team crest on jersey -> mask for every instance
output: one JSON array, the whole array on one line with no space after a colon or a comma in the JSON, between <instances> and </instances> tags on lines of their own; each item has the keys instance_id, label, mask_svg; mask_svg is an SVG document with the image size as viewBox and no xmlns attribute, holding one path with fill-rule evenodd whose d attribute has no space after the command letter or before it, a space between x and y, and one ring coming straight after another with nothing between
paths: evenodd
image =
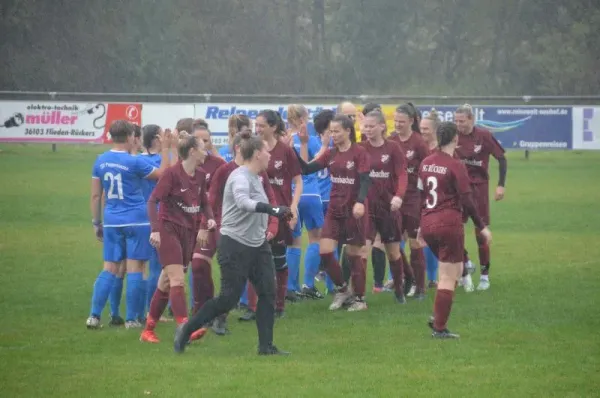
<instances>
[{"instance_id":1,"label":"team crest on jersey","mask_svg":"<svg viewBox=\"0 0 600 398\"><path fill-rule=\"evenodd\" d=\"M412 159L414 155L414 150L409 150L406 152L406 156L408 159Z\"/></svg>"},{"instance_id":2,"label":"team crest on jersey","mask_svg":"<svg viewBox=\"0 0 600 398\"><path fill-rule=\"evenodd\" d=\"M387 163L389 160L389 155L387 154L385 154L381 156L381 162L383 163Z\"/></svg>"},{"instance_id":3,"label":"team crest on jersey","mask_svg":"<svg viewBox=\"0 0 600 398\"><path fill-rule=\"evenodd\" d=\"M280 160L274 162L274 167L277 169L281 169L281 168L283 164L284 163Z\"/></svg>"},{"instance_id":4,"label":"team crest on jersey","mask_svg":"<svg viewBox=\"0 0 600 398\"><path fill-rule=\"evenodd\" d=\"M479 153L481 151L482 147L482 145L475 145L474 147L474 151L475 153Z\"/></svg>"},{"instance_id":5,"label":"team crest on jersey","mask_svg":"<svg viewBox=\"0 0 600 398\"><path fill-rule=\"evenodd\" d=\"M209 181L210 179L211 174L209 173L207 173L206 176L206 181Z\"/></svg>"},{"instance_id":6,"label":"team crest on jersey","mask_svg":"<svg viewBox=\"0 0 600 398\"><path fill-rule=\"evenodd\" d=\"M354 168L354 161L348 161L346 166L349 170Z\"/></svg>"}]
</instances>

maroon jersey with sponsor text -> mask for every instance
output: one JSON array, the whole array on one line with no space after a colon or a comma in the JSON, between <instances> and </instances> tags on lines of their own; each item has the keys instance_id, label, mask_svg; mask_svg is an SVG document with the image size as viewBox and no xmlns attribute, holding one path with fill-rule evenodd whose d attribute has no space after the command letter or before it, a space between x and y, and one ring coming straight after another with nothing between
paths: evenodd
<instances>
[{"instance_id":1,"label":"maroon jersey with sponsor text","mask_svg":"<svg viewBox=\"0 0 600 398\"><path fill-rule=\"evenodd\" d=\"M292 201L292 181L294 177L301 175L301 170L300 165L293 148L278 141L270 152L270 158L267 173L269 180L274 192L277 203L281 205L290 206Z\"/></svg>"},{"instance_id":2,"label":"maroon jersey with sponsor text","mask_svg":"<svg viewBox=\"0 0 600 398\"><path fill-rule=\"evenodd\" d=\"M227 163L226 161L219 157L209 154L208 153L202 166L202 167L206 173L206 178L207 190L210 190L210 182L216 171L219 167Z\"/></svg>"},{"instance_id":3,"label":"maroon jersey with sponsor text","mask_svg":"<svg viewBox=\"0 0 600 398\"><path fill-rule=\"evenodd\" d=\"M422 204L421 217L421 225L428 225L436 224L441 225L462 224L462 213L461 194L471 193L470 180L466 168L459 160L441 151L436 151L421 162L418 177L418 186L426 194Z\"/></svg>"},{"instance_id":4,"label":"maroon jersey with sponsor text","mask_svg":"<svg viewBox=\"0 0 600 398\"><path fill-rule=\"evenodd\" d=\"M376 212L382 209L389 211L391 199L395 196L402 198L405 193L407 185L406 160L401 148L396 142L389 140L384 140L384 144L378 147L374 146L368 141L362 141L360 145L364 147L367 151L370 159L370 175L372 182L368 195L370 211L371 213Z\"/></svg>"},{"instance_id":5,"label":"maroon jersey with sponsor text","mask_svg":"<svg viewBox=\"0 0 600 398\"><path fill-rule=\"evenodd\" d=\"M329 149L324 152L322 156L315 160L322 168L328 168L331 178L331 185L330 200L328 210L333 215L337 217L350 217L354 205L358 196L360 184L359 177L360 173L369 173L370 169L370 160L369 155L366 149L358 144L353 143L347 151L342 152L335 148Z\"/></svg>"},{"instance_id":6,"label":"maroon jersey with sponsor text","mask_svg":"<svg viewBox=\"0 0 600 398\"><path fill-rule=\"evenodd\" d=\"M201 168L196 168L193 177L186 173L180 160L177 164L166 169L163 175L158 182L150 197L148 209L153 232L158 230L158 223L164 221L168 221L192 230L198 230L201 213L209 211L206 186L206 172ZM156 217L156 211L152 211L156 202L160 203L158 215Z\"/></svg>"},{"instance_id":7,"label":"maroon jersey with sponsor text","mask_svg":"<svg viewBox=\"0 0 600 398\"><path fill-rule=\"evenodd\" d=\"M429 154L429 150L427 145L421 135L421 134L413 131L408 140L402 141L398 135L394 135L389 138L400 144L406 160L406 169L408 177L408 182L406 192L403 200L402 211L404 212L408 209L416 211L418 210L420 202L420 193L417 186L419 167L423 159L425 159Z\"/></svg>"},{"instance_id":8,"label":"maroon jersey with sponsor text","mask_svg":"<svg viewBox=\"0 0 600 398\"><path fill-rule=\"evenodd\" d=\"M497 159L503 156L505 152L503 148L490 131L479 127L475 126L471 134L459 134L458 145L455 152L460 160L465 164L472 184L483 184L487 183L489 179L488 168L490 154Z\"/></svg>"},{"instance_id":9,"label":"maroon jersey with sponsor text","mask_svg":"<svg viewBox=\"0 0 600 398\"><path fill-rule=\"evenodd\" d=\"M218 168L212 178L208 196L210 205L214 213L214 218L218 226L221 226L223 196L226 182L230 174L239 167L235 161L231 161ZM277 204L272 187L271 186L267 174L263 172L259 176L264 188L270 203L273 204Z\"/></svg>"}]
</instances>

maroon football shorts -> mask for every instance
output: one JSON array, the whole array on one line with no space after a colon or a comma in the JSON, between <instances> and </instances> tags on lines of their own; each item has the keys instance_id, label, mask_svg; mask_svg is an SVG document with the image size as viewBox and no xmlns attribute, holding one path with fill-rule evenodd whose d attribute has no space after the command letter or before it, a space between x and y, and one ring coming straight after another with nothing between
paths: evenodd
<instances>
[{"instance_id":1,"label":"maroon football shorts","mask_svg":"<svg viewBox=\"0 0 600 398\"><path fill-rule=\"evenodd\" d=\"M473 201L479 215L482 219L485 225L490 226L489 196L489 184L485 183L486 184L473 184L471 185ZM468 222L469 218L466 214L463 214L463 222Z\"/></svg>"},{"instance_id":2,"label":"maroon football shorts","mask_svg":"<svg viewBox=\"0 0 600 398\"><path fill-rule=\"evenodd\" d=\"M378 232L380 234L381 242L385 244L389 243L400 242L402 239L402 216L400 211L392 211L388 212L380 211L375 214L371 214L369 221L369 232L367 238L373 242Z\"/></svg>"},{"instance_id":3,"label":"maroon football shorts","mask_svg":"<svg viewBox=\"0 0 600 398\"><path fill-rule=\"evenodd\" d=\"M366 210L364 215L359 219L354 218L352 215L344 218L334 217L328 211L325 217L321 235L322 238L336 240L336 241L355 246L363 246L366 244L367 236L369 229L369 221L368 210Z\"/></svg>"},{"instance_id":4,"label":"maroon football shorts","mask_svg":"<svg viewBox=\"0 0 600 398\"><path fill-rule=\"evenodd\" d=\"M174 223L167 221L163 221L159 227L160 237L160 245L157 250L159 257L160 263L163 267L174 264L179 264L187 266L191 260L196 241L196 235L195 231L189 229Z\"/></svg>"},{"instance_id":5,"label":"maroon football shorts","mask_svg":"<svg viewBox=\"0 0 600 398\"><path fill-rule=\"evenodd\" d=\"M293 243L293 231L286 220L279 220L277 235L272 239L271 243L276 244L288 246Z\"/></svg>"},{"instance_id":6,"label":"maroon football shorts","mask_svg":"<svg viewBox=\"0 0 600 398\"><path fill-rule=\"evenodd\" d=\"M421 225L421 235L428 246L440 262L453 263L462 263L464 258L464 225L460 222L452 224L441 225L435 222Z\"/></svg>"},{"instance_id":7,"label":"maroon football shorts","mask_svg":"<svg viewBox=\"0 0 600 398\"><path fill-rule=\"evenodd\" d=\"M411 206L403 206L400 210L401 214L401 218L402 234L407 233L408 237L412 239L416 239L420 223L420 210L418 204Z\"/></svg>"},{"instance_id":8,"label":"maroon football shorts","mask_svg":"<svg viewBox=\"0 0 600 398\"><path fill-rule=\"evenodd\" d=\"M214 231L209 231L208 240L207 244L203 245L197 244L195 245L194 254L200 254L206 257L212 258L216 252L217 248L217 244L219 236L219 232L218 229L212 230Z\"/></svg>"}]
</instances>

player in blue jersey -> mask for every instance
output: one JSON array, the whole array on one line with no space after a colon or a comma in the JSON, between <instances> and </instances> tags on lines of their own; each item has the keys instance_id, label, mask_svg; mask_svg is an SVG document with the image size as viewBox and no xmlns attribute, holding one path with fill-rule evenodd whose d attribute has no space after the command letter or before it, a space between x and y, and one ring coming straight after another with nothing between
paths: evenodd
<instances>
[{"instance_id":1,"label":"player in blue jersey","mask_svg":"<svg viewBox=\"0 0 600 398\"><path fill-rule=\"evenodd\" d=\"M159 169L161 165L161 159L162 145L160 137L162 132L161 126L152 124L144 126L143 131L143 144L145 151L141 156L154 167ZM158 254L155 248L152 246L148 270L148 276L146 285L143 309L144 315L149 308L150 302L158 283L158 279L162 269L161 265L158 259ZM146 179L142 181L142 189L144 198L147 203L152 192L157 184L156 180Z\"/></svg>"},{"instance_id":2,"label":"player in blue jersey","mask_svg":"<svg viewBox=\"0 0 600 398\"><path fill-rule=\"evenodd\" d=\"M228 145L221 147L218 152L221 157L227 162L232 161L234 157L233 152L231 146L234 138L237 133L243 131L247 130L252 131L251 127L251 121L246 115L238 114L234 114L229 117L228 122Z\"/></svg>"},{"instance_id":3,"label":"player in blue jersey","mask_svg":"<svg viewBox=\"0 0 600 398\"><path fill-rule=\"evenodd\" d=\"M126 300L127 304L126 327L139 327L136 317L140 312L141 281L143 277L143 265L150 257L149 231L150 227L141 183L143 179L158 179L168 162L168 148L170 144L170 136L166 136L166 144L162 152L162 161L161 168L157 169L139 156L132 156L130 152L134 145L134 126L130 123L120 119L111 124L109 132L113 141L113 149L98 156L93 168L91 192L91 202L92 222L97 238L103 242L104 266L94 285L90 315L86 323L89 330L101 327L100 317L110 293L118 271L118 265L122 260L127 259L127 283ZM101 218L101 198L104 194L105 203L103 222Z\"/></svg>"},{"instance_id":4,"label":"player in blue jersey","mask_svg":"<svg viewBox=\"0 0 600 398\"><path fill-rule=\"evenodd\" d=\"M293 232L294 241L287 251L287 262L289 270L287 300L296 301L299 295L310 299L320 299L324 297L314 285L314 279L318 272L320 263L319 244L321 230L324 220L319 184L316 173L302 176L303 182L303 191L298 207L298 221ZM309 135L307 129L315 130L312 124L308 125L309 112L303 105L293 104L288 106L288 120L289 128L293 133L292 144L297 153L307 162L311 161L319 151L321 147L321 141L316 135ZM304 282L301 289L299 284L302 240L302 227L306 227L309 243L305 251Z\"/></svg>"},{"instance_id":5,"label":"player in blue jersey","mask_svg":"<svg viewBox=\"0 0 600 398\"><path fill-rule=\"evenodd\" d=\"M319 152L315 157L317 157L327 149L334 146L329 134L329 125L335 116L335 112L331 110L323 110L313 118L313 124L314 130L318 137L321 143L321 148ZM316 173L321 196L323 216L327 211L329 203L331 187L331 181L328 168L326 168ZM320 280L325 279L328 294L334 292L334 285L330 278L323 270L322 263L318 266L320 271L317 275L315 279ZM337 260L339 257L339 251L334 251Z\"/></svg>"}]
</instances>

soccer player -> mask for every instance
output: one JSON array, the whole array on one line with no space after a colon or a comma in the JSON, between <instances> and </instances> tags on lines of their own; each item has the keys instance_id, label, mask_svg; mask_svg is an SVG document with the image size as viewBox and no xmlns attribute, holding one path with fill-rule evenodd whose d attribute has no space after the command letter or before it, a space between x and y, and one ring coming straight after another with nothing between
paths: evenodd
<instances>
[{"instance_id":1,"label":"soccer player","mask_svg":"<svg viewBox=\"0 0 600 398\"><path fill-rule=\"evenodd\" d=\"M101 328L100 317L116 278L119 263L123 260L127 259L127 273L128 279L126 297L127 306L126 323L127 328L142 326L135 319L140 312L140 297L143 293L141 283L143 276L143 264L152 256L148 240L150 225L146 211L146 202L143 195L141 180L146 179L158 179L166 167L170 142L170 135L166 135L161 155L164 164L158 169L138 156L132 156L130 152L134 146L134 128L132 124L123 120L117 120L111 124L109 131L113 141L113 148L98 157L93 167L91 193L91 202L92 222L97 238L103 242L104 266L94 285L90 315L86 321L87 329ZM100 216L103 192L105 201L103 221Z\"/></svg>"},{"instance_id":2,"label":"soccer player","mask_svg":"<svg viewBox=\"0 0 600 398\"><path fill-rule=\"evenodd\" d=\"M365 300L366 264L361 256L362 247L366 244L368 228L368 215L365 208L368 191L371 184L369 155L365 149L356 143L354 124L352 120L344 115L336 115L330 124L330 132L336 148L326 150L323 154L308 164L298 157L302 166L303 174L310 174L327 167L331 175L332 186L329 205L325 218L320 245L320 254L326 270L337 288L337 292L329 310L339 309L355 296L353 302L348 306L348 311L360 311L368 309ZM344 279L341 268L334 254L339 242L345 243L351 270L351 275L354 293L350 292L347 283Z\"/></svg>"},{"instance_id":3,"label":"soccer player","mask_svg":"<svg viewBox=\"0 0 600 398\"><path fill-rule=\"evenodd\" d=\"M420 130L424 140L428 147L431 154L438 150L438 146L437 136L436 134L437 128L440 122L439 116L436 110L432 109L427 116L420 121ZM424 251L426 262L426 270L429 288L433 288L437 286L437 280L438 260L432 252L430 248L427 245L424 249Z\"/></svg>"},{"instance_id":4,"label":"soccer player","mask_svg":"<svg viewBox=\"0 0 600 398\"><path fill-rule=\"evenodd\" d=\"M247 136L251 133L247 130L243 130L237 134L232 141L232 147L234 155L234 160L218 168L213 177L210 185L209 196L209 201L210 205L213 210L217 224L220 228L222 216L222 209L224 190L227 179L232 172L239 167L244 164L244 160L239 150L240 146ZM271 186L268 175L264 172L259 174L259 179L263 185L269 201L272 205L276 205L275 195ZM279 218L274 217L270 217L266 235L267 241L271 241L278 233ZM239 321L250 321L255 319L255 312L247 308L245 313L240 316ZM222 314L215 323L224 326L227 314ZM200 335L192 334L192 340L202 336L202 332Z\"/></svg>"},{"instance_id":5,"label":"soccer player","mask_svg":"<svg viewBox=\"0 0 600 398\"><path fill-rule=\"evenodd\" d=\"M162 131L160 126L151 124L143 126L143 143L145 151L141 156L152 165L158 169L161 165L161 158L162 144L160 138ZM162 268L160 264L156 248L152 247L148 270L148 274L144 308L144 312L150 308L150 302L158 284L158 279ZM156 180L144 180L142 183L142 189L145 200L148 201L156 185Z\"/></svg>"},{"instance_id":6,"label":"soccer player","mask_svg":"<svg viewBox=\"0 0 600 398\"><path fill-rule=\"evenodd\" d=\"M275 195L275 199L278 205L282 205L290 208L294 217L290 220L279 220L278 233L270 242L275 265L277 283L276 288L276 317L284 317L285 301L289 272L286 258L287 246L293 243L293 230L298 219L298 206L303 189L303 185L300 166L295 151L287 144L280 141L280 137L286 136L285 125L279 113L272 110L263 110L257 116L255 122L256 133L265 141L266 147L270 154L269 166L266 171ZM248 297L248 304L249 310L254 311L256 307L256 295L252 286L249 286Z\"/></svg>"},{"instance_id":7,"label":"soccer player","mask_svg":"<svg viewBox=\"0 0 600 398\"><path fill-rule=\"evenodd\" d=\"M192 313L196 313L206 301L214 296L214 285L212 277L212 259L216 251L216 247L218 238L218 229L209 231L209 236L205 245L196 244L194 251L192 260L193 292L193 306ZM201 167L206 172L206 189L210 192L211 181L218 169L227 163L222 158L212 155L211 151L212 147L212 142L210 132L206 123L202 120L195 120L192 128L192 132L196 139L203 142L207 153ZM225 335L228 331L225 322L221 319L217 319L212 326L213 331L218 335Z\"/></svg>"},{"instance_id":8,"label":"soccer player","mask_svg":"<svg viewBox=\"0 0 600 398\"><path fill-rule=\"evenodd\" d=\"M185 132L180 132L177 146L180 160L177 164L167 169L154 190L147 205L148 213L152 224L151 243L158 251L160 262L163 266L156 290L151 301L150 309L145 328L140 337L140 341L155 343L160 342L154 331L157 322L170 300L172 309L177 325L187 322L187 309L184 285L184 271L191 259L195 243L206 244L208 237L208 231L216 227L212 211L208 203L206 187L206 173L199 166L203 162L206 155L203 142ZM201 212L205 218L206 224L200 228ZM157 206L160 202L160 206L157 212Z\"/></svg>"},{"instance_id":9,"label":"soccer player","mask_svg":"<svg viewBox=\"0 0 600 398\"><path fill-rule=\"evenodd\" d=\"M321 148L315 157L318 157L327 150L334 147L329 130L330 124L335 116L335 112L331 110L327 109L318 113L313 120L315 131L320 138L321 144ZM321 195L323 216L327 213L330 198L331 186L331 180L328 168L324 168L316 173ZM320 272L314 277L318 280L325 278L327 293L331 295L334 291L334 285L330 278L324 271L324 266L321 260L318 268ZM314 287L314 281L307 280L307 269L305 269L305 283L309 288ZM337 260L339 257L339 251L335 249L334 253Z\"/></svg>"},{"instance_id":10,"label":"soccer player","mask_svg":"<svg viewBox=\"0 0 600 398\"><path fill-rule=\"evenodd\" d=\"M461 162L453 157L454 151L458 144L459 134L456 124L449 122L442 122L437 129L437 135L440 150L427 157L420 165L418 176L418 186L422 191L422 199L423 209L420 223L419 236L430 248L439 261L439 270L440 276L434 303L434 314L428 324L433 330L432 337L443 339L460 337L446 329L452 305L455 286L462 271L464 255L464 229L462 219L463 209L481 232L482 236L489 245L491 241L491 233L478 213L473 201L467 170Z\"/></svg>"},{"instance_id":11,"label":"soccer player","mask_svg":"<svg viewBox=\"0 0 600 398\"><path fill-rule=\"evenodd\" d=\"M467 104L455 110L455 121L460 133L456 153L466 167L470 178L475 202L485 225L490 225L489 198L489 179L488 168L490 154L499 162L499 175L498 182L495 192L495 201L504 199L507 168L507 161L504 155L504 149L489 131L474 125L475 121L471 106ZM485 238L481 235L480 230L476 227L475 232L478 246L481 276L477 290L487 290L490 286L489 278L490 258L490 251ZM471 277L468 273L462 280L466 290Z\"/></svg>"},{"instance_id":12,"label":"soccer player","mask_svg":"<svg viewBox=\"0 0 600 398\"><path fill-rule=\"evenodd\" d=\"M404 232L408 237L410 248L410 267L405 268L410 272L411 267L414 275L406 274L407 284L412 278L416 283L416 291L414 298L418 300L423 300L425 296L425 261L422 247L416 238L420 219L420 194L417 188L417 175L421 161L430 153L422 137L418 132L413 131L413 126L418 116L413 106L406 104L397 107L394 116L394 123L395 131L389 138L400 144L407 162L408 185L401 208L402 218L402 225Z\"/></svg>"},{"instance_id":13,"label":"soccer player","mask_svg":"<svg viewBox=\"0 0 600 398\"><path fill-rule=\"evenodd\" d=\"M363 121L362 129L364 137L361 145L369 152L370 164L370 176L372 183L368 197L369 231L368 240L374 241L376 233L380 235L380 240L387 252L394 283L394 289L397 303L406 304L403 285L403 271L404 267L400 249L400 244L402 233L402 215L399 210L402 205L402 198L405 193L407 184L406 161L399 144L385 138L386 132L386 122L385 117L380 111L374 111L367 114ZM385 273L385 268L381 276L382 281Z\"/></svg>"},{"instance_id":14,"label":"soccer player","mask_svg":"<svg viewBox=\"0 0 600 398\"><path fill-rule=\"evenodd\" d=\"M221 267L221 276L222 284L219 296L206 302L198 312L185 324L177 328L174 341L174 351L182 354L192 334L220 315L226 313L234 307L238 301L248 277L256 288L259 295L257 306L258 355L279 355L288 353L279 350L273 343L275 284L275 266L271 246L266 239L269 215L283 219L288 219L292 215L289 208L270 205L259 175L268 168L270 155L265 142L259 137L251 136L249 132L244 132L239 151L244 161L243 165L232 172L225 185L223 201L223 214L218 251L218 260Z\"/></svg>"},{"instance_id":15,"label":"soccer player","mask_svg":"<svg viewBox=\"0 0 600 398\"><path fill-rule=\"evenodd\" d=\"M302 297L313 299L320 299L325 298L314 284L314 279L318 272L320 263L319 246L320 235L324 220L323 205L321 199L320 189L317 174L302 175L303 189L298 208L298 220L293 232L293 242L287 251L287 261L289 270L287 299L294 302L298 291ZM288 106L288 121L290 128L293 132L293 147L306 163L310 162L319 152L322 145L321 141L317 136L308 134L308 111L303 105L293 104ZM304 264L304 283L300 289L299 281L302 240L302 226L306 228L309 242L305 251Z\"/></svg>"},{"instance_id":16,"label":"soccer player","mask_svg":"<svg viewBox=\"0 0 600 398\"><path fill-rule=\"evenodd\" d=\"M246 115L238 114L234 114L229 117L228 122L228 145L221 147L218 152L221 157L227 162L233 161L234 156L233 151L231 147L233 142L234 137L241 131L251 131L251 121Z\"/></svg>"}]
</instances>

